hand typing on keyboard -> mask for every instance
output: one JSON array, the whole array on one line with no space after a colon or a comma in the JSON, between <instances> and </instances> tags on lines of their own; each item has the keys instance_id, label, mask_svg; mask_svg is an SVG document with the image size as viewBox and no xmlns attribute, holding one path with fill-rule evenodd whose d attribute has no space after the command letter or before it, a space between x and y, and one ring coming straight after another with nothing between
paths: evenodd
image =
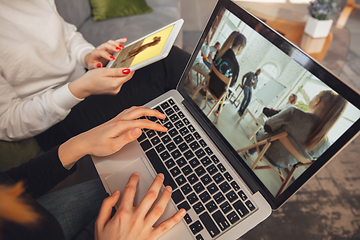
<instances>
[{"instance_id":1,"label":"hand typing on keyboard","mask_svg":"<svg viewBox=\"0 0 360 240\"><path fill-rule=\"evenodd\" d=\"M184 209L180 209L177 213L154 228L153 226L163 213L171 197L172 191L171 187L167 186L163 192L159 200L151 211L149 211L157 197L164 180L164 174L158 174L146 194L144 198L137 207L134 207L134 198L136 190L136 186L139 180L139 173L134 173L130 178L125 188L122 200L114 216L111 218L112 209L118 201L121 193L117 190L109 197L104 200L97 219L95 223L95 240L110 240L114 239L121 240L128 240L157 239L164 233L170 229L185 216L186 211Z\"/></svg>"}]
</instances>

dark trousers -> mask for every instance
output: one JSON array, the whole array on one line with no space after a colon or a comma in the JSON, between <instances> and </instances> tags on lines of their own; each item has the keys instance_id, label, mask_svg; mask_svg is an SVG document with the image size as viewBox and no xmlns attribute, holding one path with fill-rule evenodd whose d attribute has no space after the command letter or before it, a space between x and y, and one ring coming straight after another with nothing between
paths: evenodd
<instances>
[{"instance_id":1,"label":"dark trousers","mask_svg":"<svg viewBox=\"0 0 360 240\"><path fill-rule=\"evenodd\" d=\"M252 92L251 88L245 86L243 89L244 93L244 98L242 102L238 111L241 115L244 114L245 111L251 101L252 96Z\"/></svg>"},{"instance_id":2,"label":"dark trousers","mask_svg":"<svg viewBox=\"0 0 360 240\"><path fill-rule=\"evenodd\" d=\"M268 117L270 117L280 112L280 110L276 110L270 109L266 107L263 109L264 116L265 115Z\"/></svg>"},{"instance_id":3,"label":"dark trousers","mask_svg":"<svg viewBox=\"0 0 360 240\"><path fill-rule=\"evenodd\" d=\"M132 79L125 83L117 95L94 95L88 97L72 108L68 116L62 121L35 137L42 149L46 151L57 145L61 144L70 138L101 124L111 119L124 110L133 106L139 106L143 105L167 91L175 89L190 56L188 53L174 46L168 56L164 59L136 71Z\"/></svg>"}]
</instances>

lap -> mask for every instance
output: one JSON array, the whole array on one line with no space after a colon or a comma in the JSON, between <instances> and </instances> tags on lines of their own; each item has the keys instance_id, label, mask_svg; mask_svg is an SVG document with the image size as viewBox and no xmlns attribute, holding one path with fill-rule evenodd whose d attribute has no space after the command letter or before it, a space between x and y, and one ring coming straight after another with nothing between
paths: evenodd
<instances>
[{"instance_id":1,"label":"lap","mask_svg":"<svg viewBox=\"0 0 360 240\"><path fill-rule=\"evenodd\" d=\"M79 235L83 235L83 231L90 228L89 234L93 234L93 223L99 212L103 199L108 196L100 180L101 179L96 179L73 186L45 195L38 199L38 202L52 214L59 222L67 239L73 239Z\"/></svg>"},{"instance_id":2,"label":"lap","mask_svg":"<svg viewBox=\"0 0 360 240\"><path fill-rule=\"evenodd\" d=\"M43 133L36 136L36 139L43 150L48 150L55 146L64 142L70 138L107 121L114 117L125 109L135 106L140 106L169 90L176 88L178 82L189 58L189 54L176 47L174 47L170 52L167 58L136 71L132 79L123 85L119 93L113 96L109 95L94 95L87 98L74 107L66 118Z\"/></svg>"}]
</instances>

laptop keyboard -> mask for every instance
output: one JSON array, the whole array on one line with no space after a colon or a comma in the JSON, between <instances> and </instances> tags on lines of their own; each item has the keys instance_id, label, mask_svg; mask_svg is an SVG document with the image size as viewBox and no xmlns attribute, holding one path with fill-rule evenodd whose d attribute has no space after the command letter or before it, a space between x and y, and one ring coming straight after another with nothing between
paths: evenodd
<instances>
[{"instance_id":1,"label":"laptop keyboard","mask_svg":"<svg viewBox=\"0 0 360 240\"><path fill-rule=\"evenodd\" d=\"M147 117L151 120L159 123L168 128L167 133L150 130L143 130L143 134L137 139L157 172L165 175L164 186L170 185L173 190L172 199L179 209L183 208L188 212L184 218L185 221L197 240L204 239L204 231L207 231L212 238L216 238L224 231L228 229L234 224L248 216L257 209L257 208L236 182L231 175L210 149L200 135L181 111L172 98L153 108L168 116L164 120L153 117ZM189 214L190 209L194 210L197 216Z\"/></svg>"}]
</instances>

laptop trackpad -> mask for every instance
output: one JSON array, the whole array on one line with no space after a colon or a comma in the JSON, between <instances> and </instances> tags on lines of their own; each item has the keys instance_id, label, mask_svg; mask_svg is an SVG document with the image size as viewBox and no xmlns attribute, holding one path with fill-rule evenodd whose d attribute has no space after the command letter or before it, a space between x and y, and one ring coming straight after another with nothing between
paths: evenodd
<instances>
[{"instance_id":1,"label":"laptop trackpad","mask_svg":"<svg viewBox=\"0 0 360 240\"><path fill-rule=\"evenodd\" d=\"M124 192L124 189L130 177L134 172L138 172L140 174L140 178L135 196L134 202L134 206L137 206L145 196L148 189L151 185L154 178L151 174L146 166L143 162L141 158L139 158L128 165L116 172L112 174L105 178L106 183L110 189L111 193L118 189L121 191L120 201ZM163 221L169 218L174 214L175 214L177 210L172 204L168 204L164 213L154 226L156 226ZM163 188L159 194L158 198L156 201L160 198Z\"/></svg>"},{"instance_id":2,"label":"laptop trackpad","mask_svg":"<svg viewBox=\"0 0 360 240\"><path fill-rule=\"evenodd\" d=\"M141 159L142 158L138 158L138 159L132 162L128 165L116 172L112 174L105 178L106 183L110 189L111 193L118 189L121 191L120 201L124 192L124 189L130 177L134 172L138 172L140 175L140 179L138 184L136 193L134 201L134 206L137 206L141 201L145 195L153 180L154 179Z\"/></svg>"}]
</instances>

